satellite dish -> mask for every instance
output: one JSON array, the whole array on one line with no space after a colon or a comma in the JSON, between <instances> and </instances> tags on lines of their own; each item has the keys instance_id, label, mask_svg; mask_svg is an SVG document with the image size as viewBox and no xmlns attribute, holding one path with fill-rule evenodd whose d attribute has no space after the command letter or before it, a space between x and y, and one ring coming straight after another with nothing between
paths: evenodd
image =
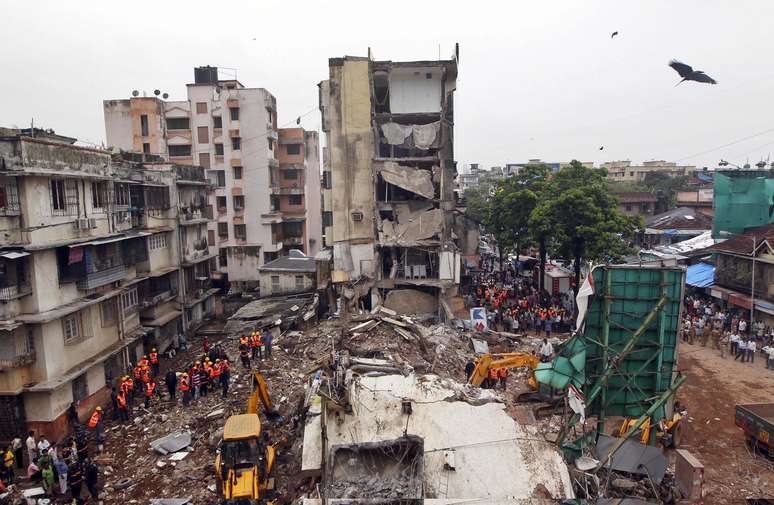
<instances>
[{"instance_id":1,"label":"satellite dish","mask_svg":"<svg viewBox=\"0 0 774 505\"><path fill-rule=\"evenodd\" d=\"M154 95L159 96L161 93L161 91L157 89L154 90Z\"/></svg>"},{"instance_id":2,"label":"satellite dish","mask_svg":"<svg viewBox=\"0 0 774 505\"><path fill-rule=\"evenodd\" d=\"M168 93L163 93L162 97L163 99L167 99L169 97Z\"/></svg>"},{"instance_id":3,"label":"satellite dish","mask_svg":"<svg viewBox=\"0 0 774 505\"><path fill-rule=\"evenodd\" d=\"M132 96L135 97L139 96L139 91L137 90L133 90L132 92Z\"/></svg>"}]
</instances>

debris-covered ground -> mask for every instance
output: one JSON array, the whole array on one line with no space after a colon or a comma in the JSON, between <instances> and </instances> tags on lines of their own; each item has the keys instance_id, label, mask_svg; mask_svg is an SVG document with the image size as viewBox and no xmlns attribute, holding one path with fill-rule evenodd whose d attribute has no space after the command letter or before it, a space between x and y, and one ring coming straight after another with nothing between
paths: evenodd
<instances>
[{"instance_id":1,"label":"debris-covered ground","mask_svg":"<svg viewBox=\"0 0 774 505\"><path fill-rule=\"evenodd\" d=\"M258 368L266 377L272 399L285 421L279 426L268 426L270 440L278 449L278 458L273 474L281 503L287 503L313 490L314 479L300 474L302 431L301 411L310 374L330 361L333 350L346 350L355 357L384 357L410 367L420 373L431 373L465 382L465 363L473 356L470 340L463 331L447 325L387 314L353 316L351 320L332 319L321 322L304 331L288 330L274 341L272 360L258 361ZM236 338L226 338L222 324L206 329L211 344L222 343L232 362L232 383L228 397L224 399L219 389L183 408L180 398L175 402L168 400L162 385L165 400L157 401L146 411L136 398L132 421L124 426L108 422L105 448L99 459L104 472L105 504L147 503L154 498L193 497L193 503L206 503L216 499L214 471L215 450L220 436L219 432L229 415L243 413L251 390L250 377L239 363ZM526 370L512 370L505 396L513 416L525 423L531 421L529 407L515 405L515 397L525 390ZM533 351L539 339L533 337L521 338L508 334L485 335L492 352ZM192 442L186 453L161 455L151 449L151 442L172 433L189 430ZM202 352L201 340L197 338L186 351L162 363L162 377L168 367L181 372ZM544 422L550 432L551 419Z\"/></svg>"}]
</instances>

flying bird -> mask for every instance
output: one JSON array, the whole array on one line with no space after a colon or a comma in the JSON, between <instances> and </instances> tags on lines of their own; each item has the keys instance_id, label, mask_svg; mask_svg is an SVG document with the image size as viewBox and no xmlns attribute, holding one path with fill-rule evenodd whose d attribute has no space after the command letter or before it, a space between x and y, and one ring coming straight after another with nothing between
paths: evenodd
<instances>
[{"instance_id":1,"label":"flying bird","mask_svg":"<svg viewBox=\"0 0 774 505\"><path fill-rule=\"evenodd\" d=\"M671 60L668 65L677 72L682 78L675 86L679 85L684 81L692 81L716 85L718 82L706 74L702 71L698 70L694 71L692 67L676 60Z\"/></svg>"},{"instance_id":2,"label":"flying bird","mask_svg":"<svg viewBox=\"0 0 774 505\"><path fill-rule=\"evenodd\" d=\"M611 39L618 35L619 33L618 31L614 31L611 35Z\"/></svg>"},{"instance_id":3,"label":"flying bird","mask_svg":"<svg viewBox=\"0 0 774 505\"><path fill-rule=\"evenodd\" d=\"M601 152L604 148L604 146L600 146L599 149Z\"/></svg>"}]
</instances>

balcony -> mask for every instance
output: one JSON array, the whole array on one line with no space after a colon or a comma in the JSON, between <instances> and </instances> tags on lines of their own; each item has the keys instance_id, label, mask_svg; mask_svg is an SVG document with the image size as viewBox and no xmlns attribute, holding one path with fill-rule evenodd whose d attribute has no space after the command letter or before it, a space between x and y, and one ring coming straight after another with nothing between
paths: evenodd
<instances>
[{"instance_id":1,"label":"balcony","mask_svg":"<svg viewBox=\"0 0 774 505\"><path fill-rule=\"evenodd\" d=\"M293 246L298 246L303 245L303 237L299 236L284 236L277 241L280 242L284 245Z\"/></svg>"},{"instance_id":2,"label":"balcony","mask_svg":"<svg viewBox=\"0 0 774 505\"><path fill-rule=\"evenodd\" d=\"M299 187L281 187L276 184L270 185L270 193L273 195L303 195L305 192L303 186Z\"/></svg>"},{"instance_id":3,"label":"balcony","mask_svg":"<svg viewBox=\"0 0 774 505\"><path fill-rule=\"evenodd\" d=\"M33 364L36 359L36 354L34 350L28 350L21 353L15 353L11 356L7 356L4 354L0 354L0 372L6 372L16 368L18 368Z\"/></svg>"},{"instance_id":4,"label":"balcony","mask_svg":"<svg viewBox=\"0 0 774 505\"><path fill-rule=\"evenodd\" d=\"M269 158L268 160L268 164L269 168L277 169L280 165L278 160L274 158Z\"/></svg>"},{"instance_id":5,"label":"balcony","mask_svg":"<svg viewBox=\"0 0 774 505\"><path fill-rule=\"evenodd\" d=\"M200 209L182 209L180 215L180 220L182 224L187 225L198 224L205 223L213 219L212 206L208 206Z\"/></svg>"},{"instance_id":6,"label":"balcony","mask_svg":"<svg viewBox=\"0 0 774 505\"><path fill-rule=\"evenodd\" d=\"M86 275L77 281L77 287L81 290L87 290L92 289L122 280L126 275L126 270L125 265L121 264L87 273Z\"/></svg>"},{"instance_id":7,"label":"balcony","mask_svg":"<svg viewBox=\"0 0 774 505\"><path fill-rule=\"evenodd\" d=\"M18 284L16 285L4 286L0 286L0 301L8 301L20 298L24 296L28 295L32 293L32 287L28 284Z\"/></svg>"}]
</instances>

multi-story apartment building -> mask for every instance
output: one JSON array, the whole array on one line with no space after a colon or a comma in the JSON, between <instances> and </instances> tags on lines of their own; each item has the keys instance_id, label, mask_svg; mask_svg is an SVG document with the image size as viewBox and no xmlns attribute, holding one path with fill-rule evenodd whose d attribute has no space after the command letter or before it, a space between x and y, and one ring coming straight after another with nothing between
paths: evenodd
<instances>
[{"instance_id":1,"label":"multi-story apartment building","mask_svg":"<svg viewBox=\"0 0 774 505\"><path fill-rule=\"evenodd\" d=\"M0 410L11 415L0 416L0 440L31 428L57 439L66 431L65 411L73 400L79 401L79 414L86 415L107 397L109 385L152 346L164 349L185 328L192 329L214 310L212 292L203 293L195 282L207 276L210 255L185 253L188 247L207 248L207 243L192 244L191 234L206 237L207 219L198 223L198 232L183 231L194 226L179 211L187 202L202 200L207 184L204 171L197 167L180 167L165 163L145 165L112 158L109 152L75 146L49 136L34 138L7 130L0 137L0 286Z\"/></svg>"},{"instance_id":2,"label":"multi-story apartment building","mask_svg":"<svg viewBox=\"0 0 774 505\"><path fill-rule=\"evenodd\" d=\"M122 100L105 100L104 107L107 142L111 147L160 155L172 162L198 164L206 169L215 190L208 197L215 213L209 231L210 243L217 245L220 271L234 287L253 288L259 283L258 267L296 248L313 255L320 246L321 236L320 226L318 138L316 133L293 128L283 135L277 129L276 98L264 88L246 88L236 79L220 80L216 67L198 67L194 73L194 83L187 85L187 100L169 101L156 97L134 97Z\"/></svg>"},{"instance_id":3,"label":"multi-story apartment building","mask_svg":"<svg viewBox=\"0 0 774 505\"><path fill-rule=\"evenodd\" d=\"M456 172L453 149L453 94L456 87L457 67L456 57L450 60L405 62L375 61L370 58L349 57L329 59L329 80L319 83L323 129L327 135L324 176L325 240L333 249L332 281L339 285L347 303L353 307L362 302L367 308L383 300L387 305L399 294L414 311L438 310L445 298L454 296L459 282L460 254L452 229L454 222L454 183ZM422 303L429 298L433 303Z\"/></svg>"},{"instance_id":4,"label":"multi-story apartment building","mask_svg":"<svg viewBox=\"0 0 774 505\"><path fill-rule=\"evenodd\" d=\"M623 182L642 182L648 173L664 173L672 177L693 175L696 170L696 166L684 166L662 160L645 161L642 165L634 165L628 160L622 161L614 161L602 163L601 168L607 169L607 178L614 181Z\"/></svg>"}]
</instances>

